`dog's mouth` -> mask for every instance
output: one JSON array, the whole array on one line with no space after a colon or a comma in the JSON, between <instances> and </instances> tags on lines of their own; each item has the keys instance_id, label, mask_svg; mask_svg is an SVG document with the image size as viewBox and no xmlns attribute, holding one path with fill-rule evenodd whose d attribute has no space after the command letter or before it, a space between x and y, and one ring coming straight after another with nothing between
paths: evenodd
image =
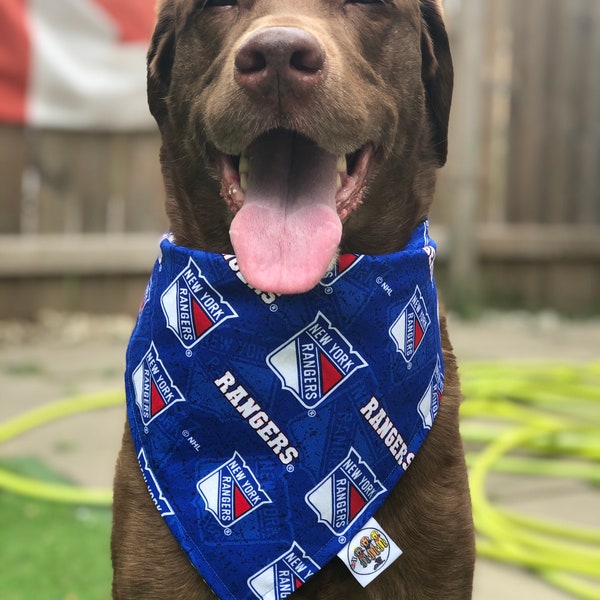
<instances>
[{"instance_id":1,"label":"dog's mouth","mask_svg":"<svg viewBox=\"0 0 600 600\"><path fill-rule=\"evenodd\" d=\"M274 130L259 137L238 156L220 154L218 160L221 178L221 194L234 215L230 229L230 238L242 273L249 283L258 289L283 294L301 293L312 289L322 278L336 257L342 233L342 224L360 205L375 155L374 144L366 144L354 153L338 156L328 152L309 139L296 132L284 130Z\"/></svg>"}]
</instances>

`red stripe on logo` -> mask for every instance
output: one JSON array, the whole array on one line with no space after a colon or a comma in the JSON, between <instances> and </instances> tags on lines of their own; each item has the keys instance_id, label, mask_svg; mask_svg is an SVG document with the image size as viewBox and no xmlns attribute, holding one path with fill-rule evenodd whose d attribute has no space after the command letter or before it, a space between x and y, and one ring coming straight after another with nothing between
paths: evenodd
<instances>
[{"instance_id":1,"label":"red stripe on logo","mask_svg":"<svg viewBox=\"0 0 600 600\"><path fill-rule=\"evenodd\" d=\"M352 521L360 511L365 507L366 501L360 493L355 487L351 485L350 488L349 501L350 499L350 509L349 520Z\"/></svg>"},{"instance_id":2,"label":"red stripe on logo","mask_svg":"<svg viewBox=\"0 0 600 600\"><path fill-rule=\"evenodd\" d=\"M343 272L351 266L357 259L356 255L352 254L343 254L339 256L338 265L339 273Z\"/></svg>"},{"instance_id":3,"label":"red stripe on logo","mask_svg":"<svg viewBox=\"0 0 600 600\"><path fill-rule=\"evenodd\" d=\"M234 514L236 519L243 515L251 509L251 505L246 498L239 488L236 486L234 489Z\"/></svg>"},{"instance_id":4,"label":"red stripe on logo","mask_svg":"<svg viewBox=\"0 0 600 600\"><path fill-rule=\"evenodd\" d=\"M153 417L165 408L166 404L160 392L156 386L154 380L152 380L151 389L151 407L150 405L151 412L151 416Z\"/></svg>"},{"instance_id":5,"label":"red stripe on logo","mask_svg":"<svg viewBox=\"0 0 600 600\"><path fill-rule=\"evenodd\" d=\"M199 337L205 333L209 329L214 325L213 321L210 319L199 303L192 299L192 309L194 324L194 330L197 337Z\"/></svg>"},{"instance_id":6,"label":"red stripe on logo","mask_svg":"<svg viewBox=\"0 0 600 600\"><path fill-rule=\"evenodd\" d=\"M424 332L419 321L416 317L416 314L415 316L415 320L414 337L415 341L414 346L415 350L417 349L421 342L424 336Z\"/></svg>"},{"instance_id":7,"label":"red stripe on logo","mask_svg":"<svg viewBox=\"0 0 600 600\"><path fill-rule=\"evenodd\" d=\"M320 356L321 376L322 388L322 395L326 394L342 380L343 375L325 355L321 353Z\"/></svg>"}]
</instances>

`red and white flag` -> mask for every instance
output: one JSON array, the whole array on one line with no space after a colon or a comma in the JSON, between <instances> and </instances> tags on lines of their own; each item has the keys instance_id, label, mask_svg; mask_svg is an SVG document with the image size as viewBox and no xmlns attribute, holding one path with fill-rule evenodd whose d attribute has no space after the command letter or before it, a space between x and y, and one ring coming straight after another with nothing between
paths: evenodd
<instances>
[{"instance_id":1,"label":"red and white flag","mask_svg":"<svg viewBox=\"0 0 600 600\"><path fill-rule=\"evenodd\" d=\"M154 0L0 0L0 122L61 129L114 129L123 130L146 129L153 126L146 102L145 56L155 19Z\"/></svg>"}]
</instances>

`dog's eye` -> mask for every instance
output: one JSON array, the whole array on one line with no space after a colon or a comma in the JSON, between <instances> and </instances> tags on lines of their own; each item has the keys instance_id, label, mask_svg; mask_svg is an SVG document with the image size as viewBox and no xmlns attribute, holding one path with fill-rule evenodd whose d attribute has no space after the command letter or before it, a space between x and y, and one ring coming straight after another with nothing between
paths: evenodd
<instances>
[{"instance_id":1,"label":"dog's eye","mask_svg":"<svg viewBox=\"0 0 600 600\"><path fill-rule=\"evenodd\" d=\"M230 6L236 6L237 4L237 0L206 0L203 5L205 7L209 7Z\"/></svg>"}]
</instances>

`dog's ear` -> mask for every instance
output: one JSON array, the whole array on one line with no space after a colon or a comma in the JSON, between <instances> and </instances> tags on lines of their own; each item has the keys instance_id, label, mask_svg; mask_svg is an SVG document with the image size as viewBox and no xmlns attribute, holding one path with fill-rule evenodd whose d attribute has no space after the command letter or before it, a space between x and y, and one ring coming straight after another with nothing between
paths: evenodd
<instances>
[{"instance_id":1,"label":"dog's ear","mask_svg":"<svg viewBox=\"0 0 600 600\"><path fill-rule=\"evenodd\" d=\"M148 102L151 113L160 124L161 118L166 109L164 99L168 94L171 78L171 71L174 59L175 43L175 6L174 0L160 0L157 6L157 21L147 55L147 86Z\"/></svg>"},{"instance_id":2,"label":"dog's ear","mask_svg":"<svg viewBox=\"0 0 600 600\"><path fill-rule=\"evenodd\" d=\"M443 20L443 12L441 0L420 0L421 11L423 22L422 45L422 76L425 88L427 107L432 127L432 139L437 160L440 167L444 165L446 161L448 142L448 127L453 85L453 66L448 37Z\"/></svg>"}]
</instances>

